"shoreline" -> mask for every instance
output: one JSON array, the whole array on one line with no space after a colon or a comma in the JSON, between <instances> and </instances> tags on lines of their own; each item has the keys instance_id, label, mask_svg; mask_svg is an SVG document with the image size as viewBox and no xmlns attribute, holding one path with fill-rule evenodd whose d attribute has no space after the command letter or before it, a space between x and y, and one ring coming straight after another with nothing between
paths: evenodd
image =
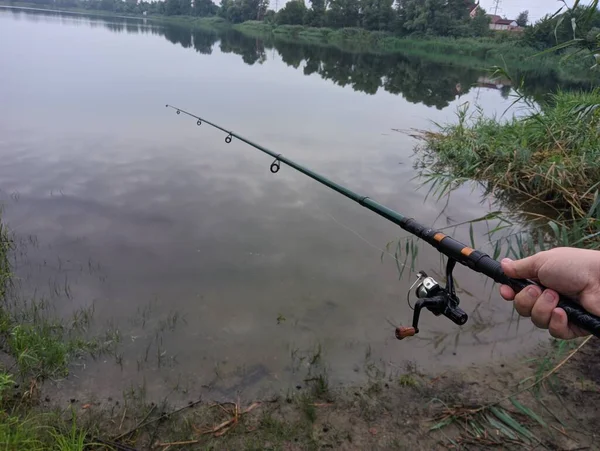
<instances>
[{"instance_id":1,"label":"shoreline","mask_svg":"<svg viewBox=\"0 0 600 451\"><path fill-rule=\"evenodd\" d=\"M97 10L65 9L51 9L29 4L18 5L0 0L0 5L3 9L60 13L150 21L159 24L164 24L216 31L234 30L248 37L261 38L290 43L312 45L340 50L344 52L360 54L389 55L399 54L418 57L428 61L480 70L490 70L495 67L501 66L513 73L515 79L521 78L529 73L538 76L543 73L554 75L562 82L574 84L586 84L590 85L600 79L590 71L583 70L586 64L579 59L570 58L565 66L562 56L553 54L538 55L539 51L527 46L522 45L510 35L501 35L489 38L399 37L387 32L379 32L356 28L344 28L338 29L285 25L275 26L264 22L250 21L238 24L233 24L218 16L204 17L191 16L137 15L125 15Z\"/></svg>"}]
</instances>

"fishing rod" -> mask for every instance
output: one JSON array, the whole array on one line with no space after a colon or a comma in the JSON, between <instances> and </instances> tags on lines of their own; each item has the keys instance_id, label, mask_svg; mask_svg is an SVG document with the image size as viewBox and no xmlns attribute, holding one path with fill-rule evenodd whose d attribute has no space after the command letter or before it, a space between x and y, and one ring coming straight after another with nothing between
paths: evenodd
<instances>
[{"instance_id":1,"label":"fishing rod","mask_svg":"<svg viewBox=\"0 0 600 451\"><path fill-rule=\"evenodd\" d=\"M542 290L546 288L533 281L510 278L503 272L500 263L481 251L473 249L443 233L422 225L411 218L406 217L366 196L361 195L285 157L216 124L172 105L165 106L174 109L178 115L182 113L197 120L196 124L199 126L205 123L227 134L224 142L229 143L235 138L274 158L269 170L274 174L280 170L281 162L348 198L379 215L429 244L448 257L446 268L446 287L442 286L422 271L417 274L417 280L409 290L409 296L411 290L416 287L416 295L419 299L414 306L412 327L397 327L395 333L399 340L416 335L419 331L418 324L421 310L425 308L437 316L443 315L458 325L464 325L469 317L459 306L460 301L455 291L453 272L457 262L492 279L498 283L509 286L517 293L530 285L538 285ZM600 338L600 317L588 312L574 300L561 294L557 305L566 312L569 322Z\"/></svg>"}]
</instances>

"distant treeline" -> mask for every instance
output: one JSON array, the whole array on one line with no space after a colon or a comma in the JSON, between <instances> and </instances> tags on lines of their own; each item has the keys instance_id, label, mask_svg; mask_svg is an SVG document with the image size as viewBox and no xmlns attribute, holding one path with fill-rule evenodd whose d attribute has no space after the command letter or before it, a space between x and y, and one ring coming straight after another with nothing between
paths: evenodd
<instances>
[{"instance_id":1,"label":"distant treeline","mask_svg":"<svg viewBox=\"0 0 600 451\"><path fill-rule=\"evenodd\" d=\"M494 32L489 29L489 17L482 8L477 8L472 18L470 14L476 4L474 0L309 0L310 7L306 6L304 0L290 0L278 12L268 9L269 0L221 0L220 6L215 5L212 0L166 0L162 1L114 0L13 0L14 4L24 3L66 8L77 8L87 10L99 10L117 13L161 15L170 16L221 17L234 24L257 20L273 25L301 25L313 27L345 28L354 27L383 32L398 36L424 36L475 37L512 33L506 32ZM516 41L520 44L543 49L575 39L593 46L600 34L600 13L596 6L580 6L573 9L567 9L560 14L546 16L520 33L512 32ZM521 25L526 25L528 12L524 11L519 16L518 20Z\"/></svg>"},{"instance_id":2,"label":"distant treeline","mask_svg":"<svg viewBox=\"0 0 600 451\"><path fill-rule=\"evenodd\" d=\"M315 74L337 85L372 95L381 90L404 97L407 101L441 109L446 107L459 96L464 95L477 86L498 89L498 95L508 97L511 91L510 80L491 80L489 71L481 69L427 59L419 52L415 55L397 53L387 54L359 53L347 52L334 47L319 46L270 38L252 38L230 28L219 31L200 28L195 29L150 21L145 23L137 19L122 19L96 17L94 21L101 23L109 30L116 33L148 33L162 36L174 44L194 50L203 55L211 54L216 45L221 52L239 55L247 65L262 64L268 59L272 49L276 50L284 63L302 71L306 76ZM540 101L544 100L545 94L556 89L559 85L566 89L577 89L588 88L588 84L566 82L558 78L558 73L547 67L540 66L516 76L525 75L524 92ZM14 9L13 14L36 17L40 14ZM90 20L84 16L74 16L73 20ZM406 44L424 42L406 39Z\"/></svg>"}]
</instances>

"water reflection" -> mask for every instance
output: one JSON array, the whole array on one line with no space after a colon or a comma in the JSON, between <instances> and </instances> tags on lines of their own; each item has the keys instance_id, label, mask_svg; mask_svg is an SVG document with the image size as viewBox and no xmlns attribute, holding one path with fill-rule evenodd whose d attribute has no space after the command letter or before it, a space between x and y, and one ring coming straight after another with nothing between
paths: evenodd
<instances>
[{"instance_id":1,"label":"water reflection","mask_svg":"<svg viewBox=\"0 0 600 451\"><path fill-rule=\"evenodd\" d=\"M508 106L499 92L487 89L469 91L474 83L489 83L481 75L400 56L382 57L248 38L235 33L200 32L136 21L59 16L40 24L1 18L0 36L15 45L0 47L1 59L10 70L0 71L0 96L9 115L0 124L0 190L18 195L15 201L0 196L7 222L23 237L37 237L18 272L20 281L36 295L58 292L51 300L58 315L66 317L79 307L95 306L94 327L112 329L114 324L122 333L124 343L113 360L90 362L71 382L95 393L118 391L133 382L147 381L148 391L163 397L175 383L211 384L218 373L225 395L235 395L239 387L291 386L304 379L308 352L322 346L331 381L360 382L366 357L398 366L411 359L422 368L480 362L532 348L531 328L510 323L510 306L503 302L488 302L490 288L474 273L459 273L465 311L472 313L472 321L464 330L430 315L423 317L423 334L409 346L398 346L386 318L397 324L411 317L404 299L410 280L398 280L397 265L389 255L379 261L386 242L398 236L397 228L296 173L282 170L274 178L267 168L271 162L235 140L226 146L223 135L164 111L166 101L207 113L209 117L396 209L413 213L423 222L434 225L442 207L424 196L410 166L414 142L407 136L388 131L391 127L422 128L432 119L443 123L462 100L476 98L489 115ZM487 210L467 188L450 203L440 221L452 217L452 224L484 215ZM419 268L433 272L440 264L436 250L426 248L419 255ZM439 107L460 94L462 98L443 111L404 101L397 93ZM482 225L474 230L477 238L488 232ZM55 288L69 286L66 300Z\"/></svg>"},{"instance_id":2,"label":"water reflection","mask_svg":"<svg viewBox=\"0 0 600 451\"><path fill-rule=\"evenodd\" d=\"M504 99L511 94L511 81L506 79L493 79L489 71L442 63L400 53L385 55L346 52L340 49L267 38L252 38L234 30L219 31L204 29L193 29L149 21L145 19L88 17L76 16L68 21L93 26L103 26L114 33L147 33L163 36L169 41L184 48L194 48L199 54L210 55L217 44L221 52L240 55L246 65L262 64L267 61L269 51L275 51L285 64L303 71L305 75L317 74L322 78L342 87L349 86L356 91L374 95L381 89L393 94L401 95L409 102L434 107L440 110L446 107L458 97L466 94L475 87L495 88ZM580 88L579 84L560 82L556 73L543 73L527 72L513 74L517 79L524 78L524 92L539 102L543 101L546 93L555 90L560 86L567 88ZM35 21L46 15L53 16L51 12L12 10L13 15Z\"/></svg>"}]
</instances>

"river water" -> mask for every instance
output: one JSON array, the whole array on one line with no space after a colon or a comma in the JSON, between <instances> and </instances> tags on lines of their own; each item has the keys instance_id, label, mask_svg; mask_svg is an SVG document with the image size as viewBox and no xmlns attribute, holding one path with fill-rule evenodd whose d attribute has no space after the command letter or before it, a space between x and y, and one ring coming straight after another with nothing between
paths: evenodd
<instances>
[{"instance_id":1,"label":"river water","mask_svg":"<svg viewBox=\"0 0 600 451\"><path fill-rule=\"evenodd\" d=\"M383 252L387 243L406 235L399 228L285 166L274 176L269 170L271 159L240 142L224 143L224 134L164 107L169 102L235 131L422 222L442 227L479 217L496 208L475 186L463 186L448 199L437 201L414 171L414 139L402 131L434 128L432 122L453 121L457 107L467 101L479 105L486 115L501 114L511 104L510 87L491 84L483 72L401 56L373 56L282 42L270 43L233 33L199 32L137 20L111 19L1 9L0 14L0 100L3 112L0 126L0 183L5 219L20 243L15 265L22 297L48 300L56 315L67 318L80 308L94 308L93 334L117 327L122 338L116 354L74 365L69 384L75 389L102 394L119 393L130 385L143 383L152 396L162 396L176 387L197 390L209 383L225 397L239 391L250 394L300 384L317 359L332 383L361 383L373 367L402 370L409 361L425 371L439 372L450 366L480 364L524 353L545 337L513 318L511 305L500 300L490 282L460 267L456 271L463 307L473 318L462 328L424 312L419 338L397 342L390 324L411 323L405 296L415 274L399 278L397 262ZM437 251L421 245L415 268L438 274L443 272ZM475 225L475 239L485 243L484 224ZM469 242L468 226L455 231L458 239Z\"/></svg>"}]
</instances>

